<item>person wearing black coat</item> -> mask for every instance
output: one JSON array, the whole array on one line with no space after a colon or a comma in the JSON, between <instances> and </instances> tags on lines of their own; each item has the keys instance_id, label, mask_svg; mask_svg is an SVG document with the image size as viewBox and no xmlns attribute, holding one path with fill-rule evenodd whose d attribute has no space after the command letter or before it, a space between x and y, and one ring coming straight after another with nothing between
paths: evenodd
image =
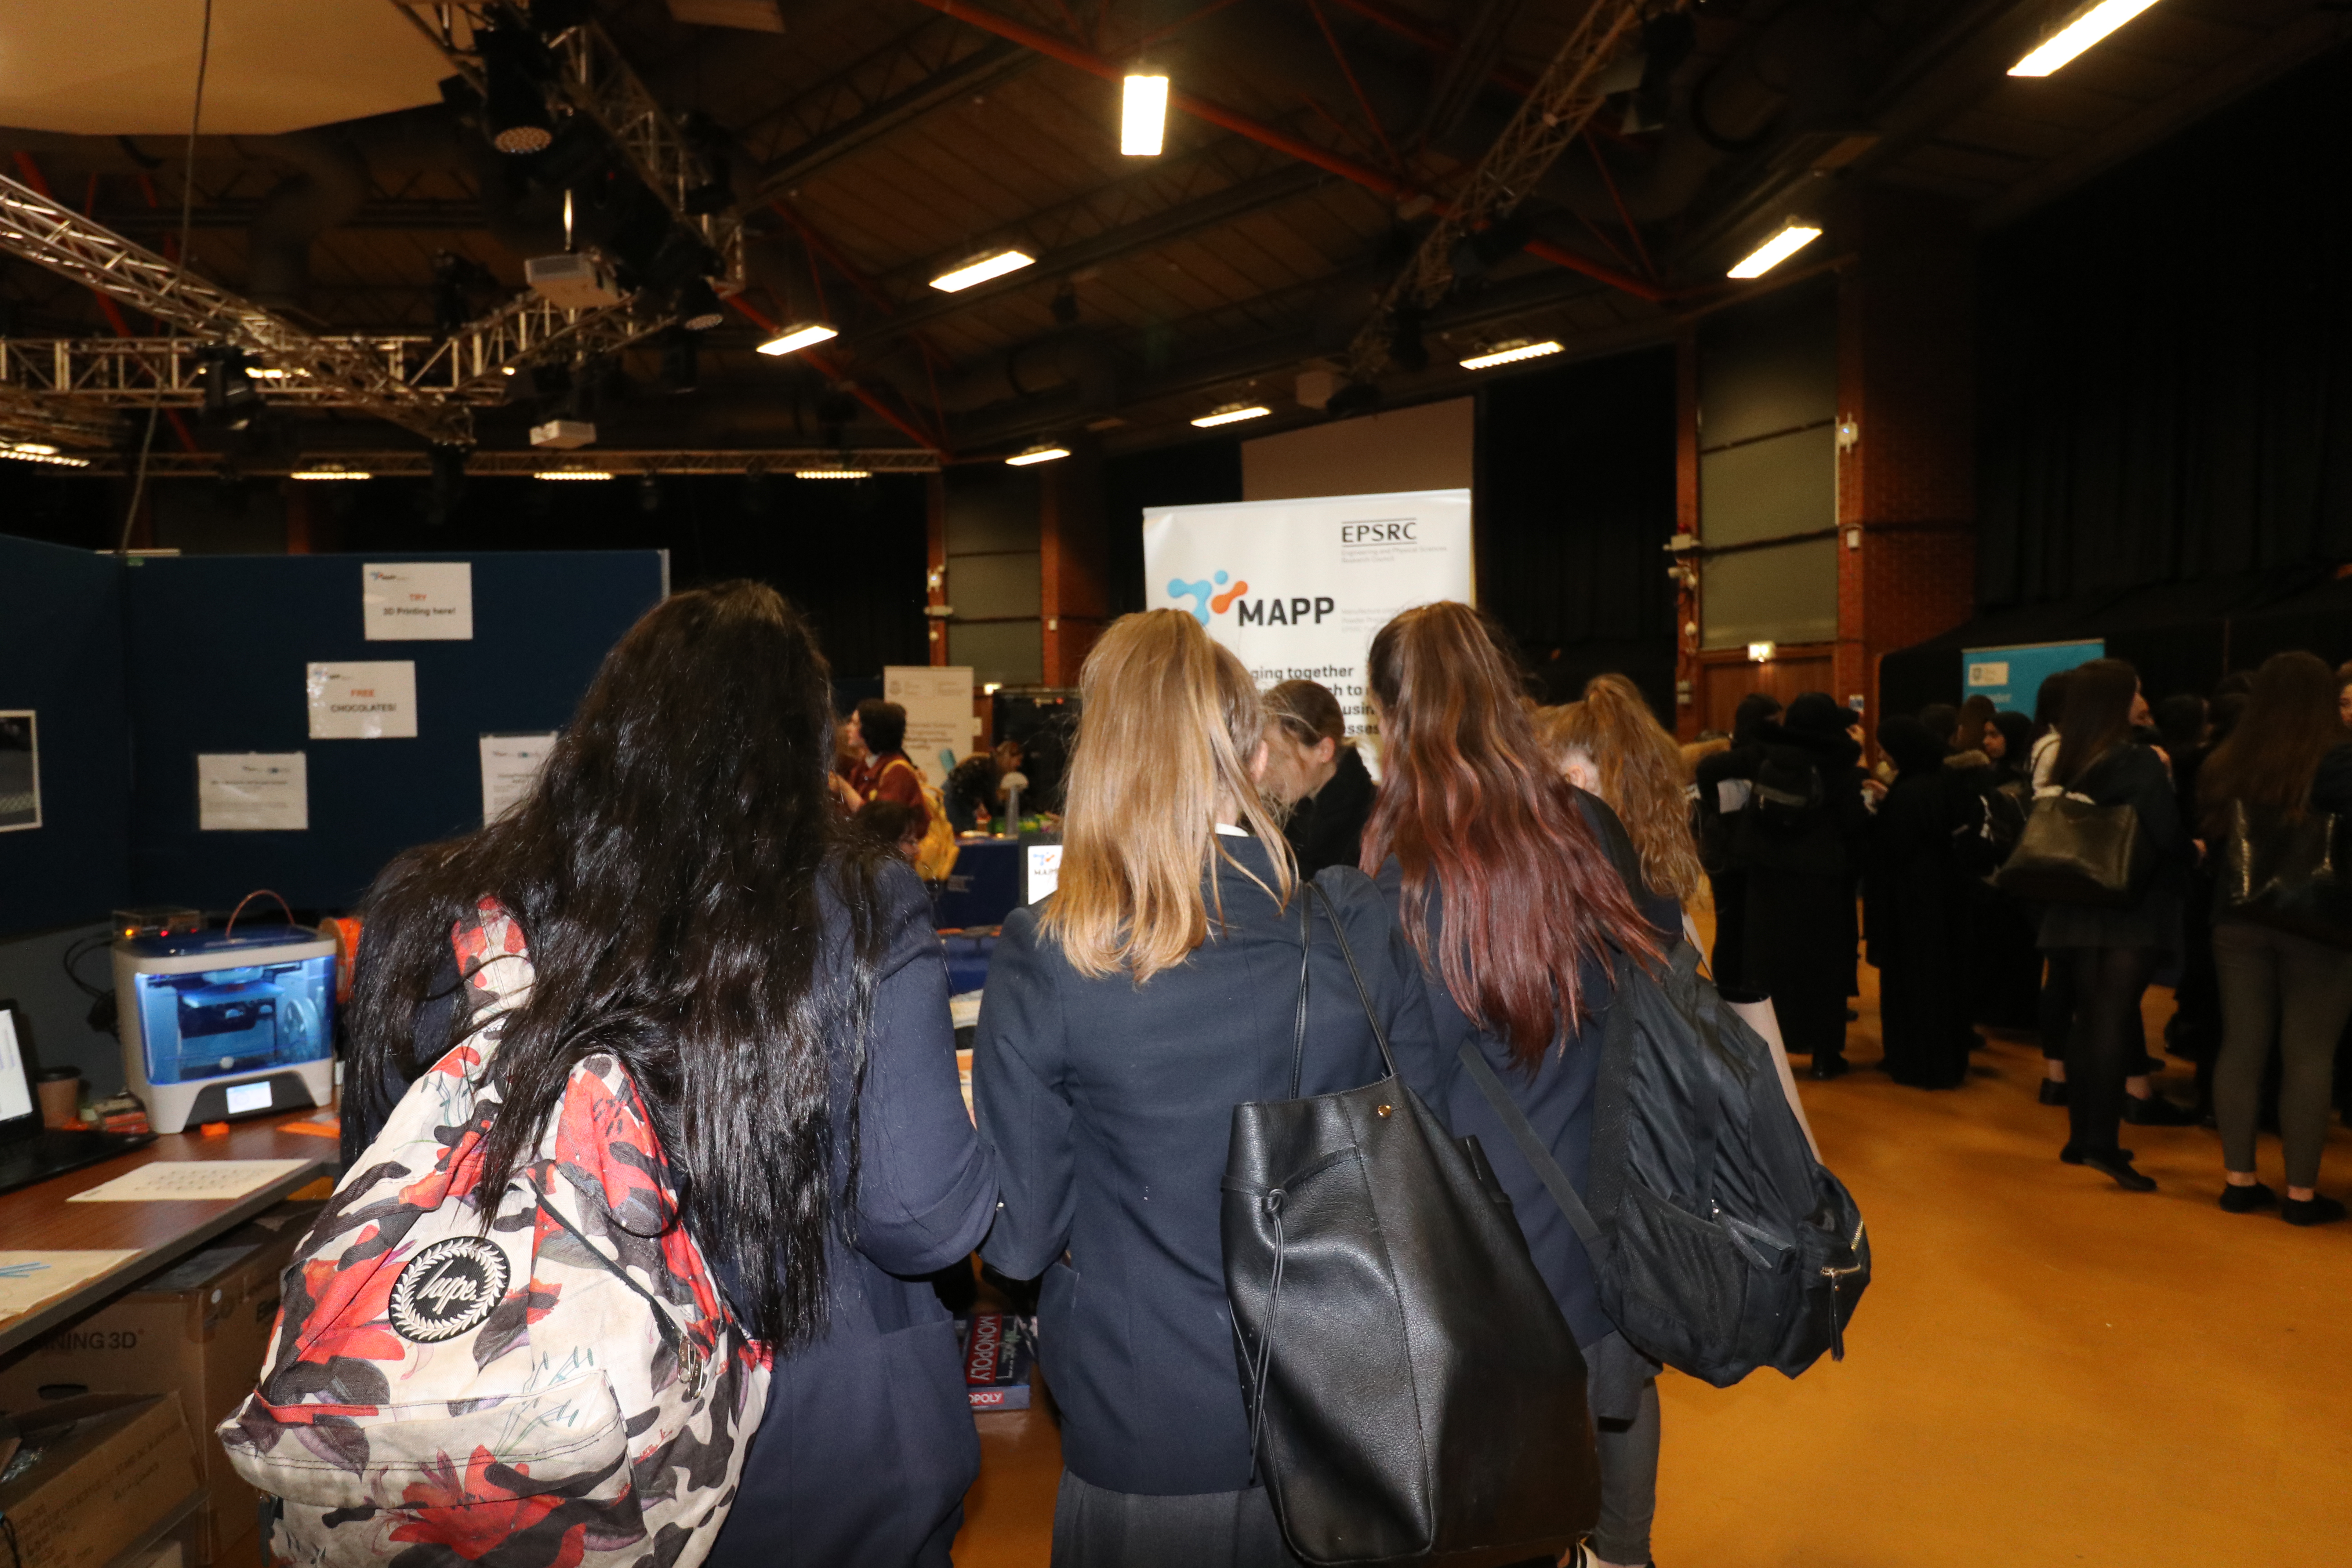
<instances>
[{"instance_id":1,"label":"person wearing black coat","mask_svg":"<svg viewBox=\"0 0 2352 1568\"><path fill-rule=\"evenodd\" d=\"M832 1247L830 1330L818 1342L774 1363L764 1419L746 1457L733 1510L705 1562L716 1568L830 1568L842 1563L945 1568L980 1460L954 1324L924 1277L967 1258L987 1232L995 1209L996 1174L961 1103L942 952L930 926L929 900L908 867L885 872L884 944L859 1093L859 1202L855 1243ZM422 1071L448 1047L452 1010L464 994L453 955L413 1026L413 1061ZM394 1073L371 1094L348 1097L341 1131L347 1167L366 1149L409 1083ZM821 986L846 984L846 942L831 949ZM830 930L846 930L847 913L827 889L823 905ZM836 1055L835 1098L846 1110L850 1068ZM721 1266L720 1283L741 1312L740 1283Z\"/></svg>"},{"instance_id":2,"label":"person wearing black coat","mask_svg":"<svg viewBox=\"0 0 2352 1568\"><path fill-rule=\"evenodd\" d=\"M1881 1017L1886 1069L1897 1083L1922 1089L1954 1089L1965 1082L1972 1036L1969 1026L1967 946L1961 937L1971 918L1969 881L1955 858L1953 827L1963 814L1954 795L1972 786L1945 765L1944 750L1918 720L1895 717L1880 725L1878 743L1897 770L1896 778L1872 819L1865 887L1869 960L1881 973Z\"/></svg>"},{"instance_id":3,"label":"person wearing black coat","mask_svg":"<svg viewBox=\"0 0 2352 1568\"><path fill-rule=\"evenodd\" d=\"M1755 692L1742 698L1735 711L1731 747L1700 759L1695 771L1696 831L1702 860L1707 870L1716 924L1709 967L1721 983L1738 984L1745 972L1748 868L1738 851L1736 831L1752 781L1752 749L1760 742L1763 726L1781 712L1781 703L1768 693Z\"/></svg>"},{"instance_id":4,"label":"person wearing black coat","mask_svg":"<svg viewBox=\"0 0 2352 1568\"><path fill-rule=\"evenodd\" d=\"M1264 695L1267 715L1268 790L1290 806L1284 830L1301 875L1311 878L1330 866L1358 866L1363 828L1372 807L1376 786L1355 746L1346 740L1344 712L1336 696L1319 683L1302 679L1279 682Z\"/></svg>"},{"instance_id":5,"label":"person wearing black coat","mask_svg":"<svg viewBox=\"0 0 2352 1568\"><path fill-rule=\"evenodd\" d=\"M2038 1027L2043 961L2035 942L2039 913L1980 878L1974 884L1976 942L1973 954L1975 1021L1996 1028L2024 1032ZM1996 820L2002 856L2012 844L2031 809L2032 792L2030 765L2032 721L2025 714L2004 710L1995 715L1987 746L1997 749L1987 775L1987 809Z\"/></svg>"},{"instance_id":6,"label":"person wearing black coat","mask_svg":"<svg viewBox=\"0 0 2352 1568\"><path fill-rule=\"evenodd\" d=\"M1751 791L1733 838L1733 851L1748 867L1742 985L1769 994L1789 1053L1811 1055L1811 1077L1832 1079L1848 1070L1843 1053L1847 1003L1854 959L1854 895L1868 836L1869 812L1863 796L1859 746L1847 731L1851 714L1829 695L1813 691L1796 698L1780 721L1761 724L1757 743L1727 752L1727 774L1749 780Z\"/></svg>"}]
</instances>

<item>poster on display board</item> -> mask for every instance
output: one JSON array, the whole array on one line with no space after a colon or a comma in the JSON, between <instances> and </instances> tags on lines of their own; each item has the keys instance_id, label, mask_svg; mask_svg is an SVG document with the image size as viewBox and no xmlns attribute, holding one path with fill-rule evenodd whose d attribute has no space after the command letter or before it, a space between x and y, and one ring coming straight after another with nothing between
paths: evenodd
<instances>
[{"instance_id":1,"label":"poster on display board","mask_svg":"<svg viewBox=\"0 0 2352 1568\"><path fill-rule=\"evenodd\" d=\"M2103 639L1962 649L1962 699L1981 695L1990 699L1997 710L2033 714L2041 684L2049 677L2105 656Z\"/></svg>"},{"instance_id":2,"label":"poster on display board","mask_svg":"<svg viewBox=\"0 0 2352 1568\"><path fill-rule=\"evenodd\" d=\"M1351 733L1366 729L1365 661L1371 638L1398 611L1434 601L1474 602L1471 492L1467 488L1309 499L1145 509L1143 525L1147 605L1184 609L1242 659L1262 689L1293 678L1317 680L1338 696Z\"/></svg>"},{"instance_id":3,"label":"poster on display board","mask_svg":"<svg viewBox=\"0 0 2352 1568\"><path fill-rule=\"evenodd\" d=\"M884 698L903 707L908 717L903 752L934 788L943 788L949 773L971 748L978 728L973 710L972 667L940 666L885 666Z\"/></svg>"},{"instance_id":4,"label":"poster on display board","mask_svg":"<svg viewBox=\"0 0 2352 1568\"><path fill-rule=\"evenodd\" d=\"M474 634L471 563L362 563L363 637L367 641L472 640Z\"/></svg>"},{"instance_id":5,"label":"poster on display board","mask_svg":"<svg viewBox=\"0 0 2352 1568\"><path fill-rule=\"evenodd\" d=\"M36 829L41 826L37 714L28 710L0 711L0 832Z\"/></svg>"}]
</instances>

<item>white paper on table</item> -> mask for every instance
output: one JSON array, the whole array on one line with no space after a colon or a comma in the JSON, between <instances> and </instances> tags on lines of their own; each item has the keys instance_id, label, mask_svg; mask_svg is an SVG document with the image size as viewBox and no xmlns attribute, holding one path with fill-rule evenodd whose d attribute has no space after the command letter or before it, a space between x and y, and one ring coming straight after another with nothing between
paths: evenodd
<instances>
[{"instance_id":1,"label":"white paper on table","mask_svg":"<svg viewBox=\"0 0 2352 1568\"><path fill-rule=\"evenodd\" d=\"M149 1163L69 1198L68 1202L137 1202L164 1200L219 1201L241 1198L310 1163L297 1158L267 1160L164 1161Z\"/></svg>"},{"instance_id":2,"label":"white paper on table","mask_svg":"<svg viewBox=\"0 0 2352 1568\"><path fill-rule=\"evenodd\" d=\"M308 830L306 752L200 754L196 757L200 831Z\"/></svg>"},{"instance_id":3,"label":"white paper on table","mask_svg":"<svg viewBox=\"0 0 2352 1568\"><path fill-rule=\"evenodd\" d=\"M547 756L558 738L554 732L535 733L483 733L479 738L483 823L487 826L530 793Z\"/></svg>"},{"instance_id":4,"label":"white paper on table","mask_svg":"<svg viewBox=\"0 0 2352 1568\"><path fill-rule=\"evenodd\" d=\"M42 1251L0 1250L0 1320L24 1314L91 1279L98 1279L139 1255L137 1249Z\"/></svg>"},{"instance_id":5,"label":"white paper on table","mask_svg":"<svg viewBox=\"0 0 2352 1568\"><path fill-rule=\"evenodd\" d=\"M306 680L310 739L415 738L418 734L415 662L411 661L362 661L308 664Z\"/></svg>"},{"instance_id":6,"label":"white paper on table","mask_svg":"<svg viewBox=\"0 0 2352 1568\"><path fill-rule=\"evenodd\" d=\"M429 640L470 640L474 637L471 563L364 563L362 567L363 637L368 641Z\"/></svg>"}]
</instances>

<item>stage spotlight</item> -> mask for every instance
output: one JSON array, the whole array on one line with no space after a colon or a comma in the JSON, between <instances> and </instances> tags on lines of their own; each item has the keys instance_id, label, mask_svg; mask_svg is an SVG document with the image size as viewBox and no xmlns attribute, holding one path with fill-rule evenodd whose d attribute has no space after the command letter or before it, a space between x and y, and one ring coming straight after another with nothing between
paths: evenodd
<instances>
[{"instance_id":1,"label":"stage spotlight","mask_svg":"<svg viewBox=\"0 0 2352 1568\"><path fill-rule=\"evenodd\" d=\"M227 430L244 430L261 413L262 402L242 351L225 343L212 346L202 353L203 416L206 423Z\"/></svg>"},{"instance_id":2,"label":"stage spotlight","mask_svg":"<svg viewBox=\"0 0 2352 1568\"><path fill-rule=\"evenodd\" d=\"M691 331L707 331L722 324L726 318L725 308L709 281L706 278L695 277L688 279L678 287L677 306L681 324Z\"/></svg>"},{"instance_id":3,"label":"stage spotlight","mask_svg":"<svg viewBox=\"0 0 2352 1568\"><path fill-rule=\"evenodd\" d=\"M521 155L544 152L554 141L554 126L541 86L541 64L540 44L527 34L495 27L477 34L476 44L482 61L485 84L484 110L492 145L504 153Z\"/></svg>"}]
</instances>

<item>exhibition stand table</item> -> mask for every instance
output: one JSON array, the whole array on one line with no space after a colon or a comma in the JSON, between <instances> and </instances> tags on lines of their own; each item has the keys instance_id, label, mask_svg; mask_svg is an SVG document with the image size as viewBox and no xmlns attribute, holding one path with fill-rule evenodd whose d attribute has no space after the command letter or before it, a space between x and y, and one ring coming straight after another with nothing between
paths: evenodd
<instances>
[{"instance_id":1,"label":"exhibition stand table","mask_svg":"<svg viewBox=\"0 0 2352 1568\"><path fill-rule=\"evenodd\" d=\"M330 1173L340 1154L331 1111L305 1110L230 1126L227 1131L207 1137L197 1131L163 1136L145 1147L0 1196L0 1247L19 1257L31 1253L57 1259L92 1254L111 1255L97 1268L19 1264L12 1280L17 1300L37 1288L38 1269L56 1268L61 1289L53 1295L36 1295L16 1315L0 1317L0 1355L37 1340ZM155 1172L149 1167L220 1162L271 1162L275 1168L255 1167L230 1185L252 1183L235 1196L133 1197L124 1201L74 1200L129 1176L141 1184L168 1187L175 1177L200 1193L207 1181L236 1174L228 1170Z\"/></svg>"}]
</instances>

